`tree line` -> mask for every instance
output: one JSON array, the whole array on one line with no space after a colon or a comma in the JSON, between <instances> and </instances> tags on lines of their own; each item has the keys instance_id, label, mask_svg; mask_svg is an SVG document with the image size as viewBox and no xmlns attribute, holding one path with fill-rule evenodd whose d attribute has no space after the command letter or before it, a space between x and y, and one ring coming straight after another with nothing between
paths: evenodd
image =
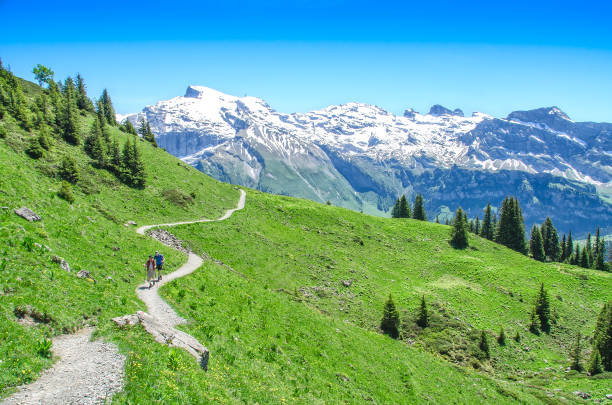
<instances>
[{"instance_id":1,"label":"tree line","mask_svg":"<svg viewBox=\"0 0 612 405\"><path fill-rule=\"evenodd\" d=\"M137 141L139 135L145 140L157 147L154 135L147 120L142 118L138 132L128 120L119 126L116 120L114 107L108 90L104 89L100 97L94 101L88 97L83 77L78 73L75 80L69 76L63 82L54 80L54 72L49 68L39 64L32 70L38 83L43 88L30 100L25 94L20 80L4 67L0 60L0 120L6 115L12 116L20 127L27 131L37 130L38 135L30 138L25 152L32 158L38 159L51 152L52 139L55 137L75 146L83 144L84 149L92 160L92 164L98 168L105 169L114 174L120 181L129 186L142 189L146 183L146 173ZM59 173L61 178L73 184L79 180L78 169L71 157L67 156L63 158ZM117 140L110 135L110 127L116 127L120 130L136 137L127 139L121 148ZM86 134L83 134L83 117L92 114L95 118ZM70 169L74 171L71 175L65 172ZM63 185L64 191L69 186Z\"/></svg>"}]
</instances>

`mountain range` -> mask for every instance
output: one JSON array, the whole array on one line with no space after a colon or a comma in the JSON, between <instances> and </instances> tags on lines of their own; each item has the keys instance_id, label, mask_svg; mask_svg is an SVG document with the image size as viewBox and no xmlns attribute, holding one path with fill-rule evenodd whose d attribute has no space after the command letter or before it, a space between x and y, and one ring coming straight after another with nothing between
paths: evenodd
<instances>
[{"instance_id":1,"label":"mountain range","mask_svg":"<svg viewBox=\"0 0 612 405\"><path fill-rule=\"evenodd\" d=\"M347 103L305 113L280 113L271 108L264 100L254 97L236 97L202 86L189 86L185 94L144 108L140 113L117 117L121 120L128 119L136 125L143 116L148 120L160 146L202 171L220 180L255 188L268 192L326 202L377 215L387 215L396 198L404 193L411 198L417 193L423 193L429 218L448 219L458 206L462 206L470 217L482 216L482 210L489 201L496 207L506 195L517 195L522 206L527 228L549 215L561 231L582 235L599 225L605 230L612 230L612 123L575 122L557 107L512 112L506 118L497 118L479 112L466 117L461 110L434 105L426 115L408 108L401 117L376 106L360 103Z\"/></svg>"}]
</instances>

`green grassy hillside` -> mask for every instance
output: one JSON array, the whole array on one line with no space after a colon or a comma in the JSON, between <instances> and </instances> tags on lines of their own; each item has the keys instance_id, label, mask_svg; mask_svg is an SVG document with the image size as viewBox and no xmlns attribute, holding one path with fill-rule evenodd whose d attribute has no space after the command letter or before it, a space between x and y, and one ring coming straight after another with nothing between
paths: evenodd
<instances>
[{"instance_id":1,"label":"green grassy hillside","mask_svg":"<svg viewBox=\"0 0 612 405\"><path fill-rule=\"evenodd\" d=\"M565 266L538 264L483 240L474 241L475 250L453 251L446 242L449 228L425 223L377 218L305 201L249 191L246 208L226 222L174 228L172 232L189 241L193 248L231 265L234 269L207 259L202 269L163 288L163 295L190 323L183 326L212 351L208 372L203 372L188 353L157 344L141 327L119 329L111 323L109 318L145 309L133 291L144 278L142 264L147 255L158 249L167 257L167 272L184 263L185 256L137 233L127 222L147 224L217 216L237 203L239 192L231 185L219 183L147 143L138 141L148 176L144 190L128 188L107 171L94 168L81 146L70 146L53 132L49 153L35 161L24 152L38 130L25 131L6 113L0 122L0 220L0 398L9 395L16 386L32 381L54 361L38 354L41 338L71 332L85 325L96 325L98 336L116 342L127 357L125 389L113 399L115 403L147 404L155 403L535 403L577 399L568 392L576 388L600 395L611 380L563 374L569 334L579 330L588 335L601 304L611 298L608 275ZM548 286L558 318L551 336L534 337L523 331L521 343L497 348L492 335L503 323L509 336L526 325L526 313L541 280ZM377 329L383 302L391 291L405 318L401 342L380 334ZM73 188L76 200L71 204L57 196L61 185L57 169L65 155L75 158L81 178ZM422 331L411 320L421 294L431 303L432 327ZM477 360L473 333L483 328L489 330L493 360ZM31 223L13 214L14 208L28 206L43 218ZM79 118L81 137L88 131L94 115L82 113ZM22 81L27 98L40 94L40 87ZM56 255L65 259L73 270L69 274L51 259ZM109 135L122 143L130 136L112 127ZM97 282L76 277L78 270L88 270ZM542 381L549 377L557 378L547 388ZM351 280L349 288L340 282Z\"/></svg>"},{"instance_id":2,"label":"green grassy hillside","mask_svg":"<svg viewBox=\"0 0 612 405\"><path fill-rule=\"evenodd\" d=\"M385 298L391 293L403 314L402 339L407 351L419 347L467 368L475 368L494 378L513 382L518 386L536 386L553 395L571 398L577 389L602 397L609 392L610 375L593 378L574 372L566 373L571 346L578 332L590 338L599 312L604 303L612 299L611 274L556 263L548 264L540 263L484 239L471 236L471 248L457 251L448 245L450 227L421 221L383 219L296 199L250 191L246 209L225 222L206 225L192 225L173 228L172 232L189 243L196 251L204 252L245 274L252 283L274 292L288 301L297 301L337 321L372 332L377 332ZM528 331L529 315L542 281L548 291L555 321L550 334L534 335ZM428 303L433 324L423 330L414 323L422 295ZM477 346L481 329L488 333L492 359L483 359ZM498 345L495 339L502 326L507 337L505 346ZM586 363L590 349L588 342L582 354ZM176 305L189 313L186 304L176 300ZM520 343L512 339L518 331ZM195 324L191 330L198 334Z\"/></svg>"}]
</instances>

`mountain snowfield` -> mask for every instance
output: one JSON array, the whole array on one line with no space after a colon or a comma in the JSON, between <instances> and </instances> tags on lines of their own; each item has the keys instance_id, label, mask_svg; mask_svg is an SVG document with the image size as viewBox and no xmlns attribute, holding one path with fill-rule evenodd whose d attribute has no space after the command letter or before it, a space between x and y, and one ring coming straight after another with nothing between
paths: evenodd
<instances>
[{"instance_id":1,"label":"mountain snowfield","mask_svg":"<svg viewBox=\"0 0 612 405\"><path fill-rule=\"evenodd\" d=\"M148 119L161 147L215 178L271 192L325 201L376 214L385 213L399 194L424 193L430 214L446 216L461 204L470 215L475 217L489 200L496 205L507 194L520 195L527 220L540 220L539 215L551 215L563 230L581 233L595 223L605 227L612 224L612 209L605 199L612 184L612 124L575 123L557 107L512 112L504 120L480 113L465 118L461 110L450 110L438 105L432 107L427 115L409 109L400 117L375 106L359 103L347 103L305 113L278 113L263 100L255 97L236 97L202 86L189 86L185 94L144 108L142 112L118 117L119 121L127 118L137 126L142 116ZM566 200L572 206L596 211L567 217L546 201L552 198L558 204ZM582 216L582 223L575 220Z\"/></svg>"}]
</instances>

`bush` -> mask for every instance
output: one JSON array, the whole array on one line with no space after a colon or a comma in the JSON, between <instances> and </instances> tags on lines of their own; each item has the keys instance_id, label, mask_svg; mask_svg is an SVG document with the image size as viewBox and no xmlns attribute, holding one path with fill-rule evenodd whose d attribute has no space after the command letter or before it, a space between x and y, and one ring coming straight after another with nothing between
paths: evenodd
<instances>
[{"instance_id":1,"label":"bush","mask_svg":"<svg viewBox=\"0 0 612 405\"><path fill-rule=\"evenodd\" d=\"M490 358L490 354L487 336L485 331L483 330L481 333L479 344L479 348L483 354L484 358L488 359Z\"/></svg>"},{"instance_id":2,"label":"bush","mask_svg":"<svg viewBox=\"0 0 612 405\"><path fill-rule=\"evenodd\" d=\"M80 177L76 162L73 158L69 156L65 156L61 163L59 170L59 174L62 179L74 184L76 184Z\"/></svg>"},{"instance_id":3,"label":"bush","mask_svg":"<svg viewBox=\"0 0 612 405\"><path fill-rule=\"evenodd\" d=\"M162 192L162 196L167 200L173 204L181 207L186 208L195 202L192 196L185 193L177 187L173 189L167 189Z\"/></svg>"},{"instance_id":4,"label":"bush","mask_svg":"<svg viewBox=\"0 0 612 405\"><path fill-rule=\"evenodd\" d=\"M60 188L59 193L58 191L58 196L65 200L71 204L73 203L75 199L72 190L72 186L67 181L63 181Z\"/></svg>"},{"instance_id":5,"label":"bush","mask_svg":"<svg viewBox=\"0 0 612 405\"><path fill-rule=\"evenodd\" d=\"M501 327L499 335L497 338L498 343L500 346L504 346L506 344L506 340L505 333L503 327Z\"/></svg>"},{"instance_id":6,"label":"bush","mask_svg":"<svg viewBox=\"0 0 612 405\"><path fill-rule=\"evenodd\" d=\"M26 150L26 152L31 158L35 159L39 159L43 156L45 151L43 147L41 145L38 138L34 138L30 139L29 144Z\"/></svg>"}]
</instances>

